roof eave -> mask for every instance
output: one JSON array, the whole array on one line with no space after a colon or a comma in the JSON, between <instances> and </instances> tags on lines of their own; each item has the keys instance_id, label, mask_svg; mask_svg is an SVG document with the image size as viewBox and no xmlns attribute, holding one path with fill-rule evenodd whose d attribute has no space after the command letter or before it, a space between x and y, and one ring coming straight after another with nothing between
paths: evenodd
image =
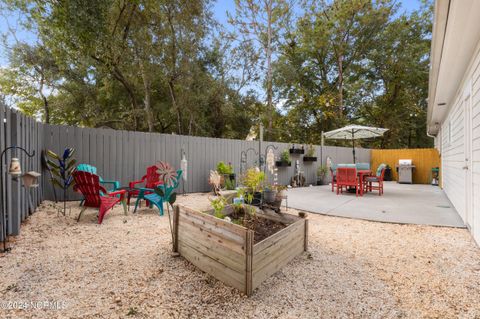
<instances>
[{"instance_id":1,"label":"roof eave","mask_svg":"<svg viewBox=\"0 0 480 319\"><path fill-rule=\"evenodd\" d=\"M444 44L450 4L450 0L438 0L435 2L434 17L431 46L430 61L429 86L428 97L427 122L427 133L434 135L438 134L439 125L436 123L432 123L432 117L433 109L436 107L435 102L435 97L442 54Z\"/></svg>"}]
</instances>

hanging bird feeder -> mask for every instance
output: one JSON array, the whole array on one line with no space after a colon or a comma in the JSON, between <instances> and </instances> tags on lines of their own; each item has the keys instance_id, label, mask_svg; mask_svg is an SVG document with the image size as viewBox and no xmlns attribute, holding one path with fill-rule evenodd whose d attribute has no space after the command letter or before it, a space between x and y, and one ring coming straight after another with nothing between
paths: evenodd
<instances>
[{"instance_id":1,"label":"hanging bird feeder","mask_svg":"<svg viewBox=\"0 0 480 319\"><path fill-rule=\"evenodd\" d=\"M41 175L40 173L33 171L29 171L22 176L23 183L26 189L27 188L34 188L39 186L38 181L38 177L42 176Z\"/></svg>"}]
</instances>

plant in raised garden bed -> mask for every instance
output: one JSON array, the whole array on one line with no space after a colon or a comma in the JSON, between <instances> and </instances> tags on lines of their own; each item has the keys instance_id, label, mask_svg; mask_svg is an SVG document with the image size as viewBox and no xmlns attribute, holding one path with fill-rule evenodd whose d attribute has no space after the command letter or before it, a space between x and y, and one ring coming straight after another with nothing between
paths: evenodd
<instances>
[{"instance_id":1,"label":"plant in raised garden bed","mask_svg":"<svg viewBox=\"0 0 480 319\"><path fill-rule=\"evenodd\" d=\"M257 167L253 168L250 168L247 170L242 178L242 183L247 189L246 193L245 198L248 203L252 205L260 205L261 201L261 188L263 183L265 179L265 173L260 171Z\"/></svg>"},{"instance_id":2,"label":"plant in raised garden bed","mask_svg":"<svg viewBox=\"0 0 480 319\"><path fill-rule=\"evenodd\" d=\"M225 214L223 214L223 211L227 203L227 200L222 196L218 196L214 199L209 199L211 203L211 205L214 210L214 216L218 218L223 219L225 218Z\"/></svg>"},{"instance_id":3,"label":"plant in raised garden bed","mask_svg":"<svg viewBox=\"0 0 480 319\"><path fill-rule=\"evenodd\" d=\"M48 156L47 163L50 168L52 174L56 176L57 178L52 177L51 181L53 186L59 187L63 191L63 195L64 206L62 214L65 216L66 212L67 190L74 184L73 176L72 174L75 170L76 159L71 158L76 150L72 148L66 148L61 156L50 150L46 152Z\"/></svg>"}]
</instances>

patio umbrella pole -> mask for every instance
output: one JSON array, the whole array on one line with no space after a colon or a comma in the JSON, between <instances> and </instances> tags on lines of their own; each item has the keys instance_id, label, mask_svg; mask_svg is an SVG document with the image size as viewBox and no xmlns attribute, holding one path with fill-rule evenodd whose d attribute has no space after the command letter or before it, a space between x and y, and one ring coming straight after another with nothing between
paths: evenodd
<instances>
[{"instance_id":1,"label":"patio umbrella pole","mask_svg":"<svg viewBox=\"0 0 480 319\"><path fill-rule=\"evenodd\" d=\"M355 135L353 128L352 131L352 144L353 150L352 148L353 156L353 160L354 164L356 164L355 149L355 138L354 133Z\"/></svg>"},{"instance_id":2,"label":"patio umbrella pole","mask_svg":"<svg viewBox=\"0 0 480 319\"><path fill-rule=\"evenodd\" d=\"M356 158L355 154L356 156L355 150L355 146L354 139L352 139L352 143L353 147L352 151L353 155L353 161L355 165L356 162Z\"/></svg>"}]
</instances>

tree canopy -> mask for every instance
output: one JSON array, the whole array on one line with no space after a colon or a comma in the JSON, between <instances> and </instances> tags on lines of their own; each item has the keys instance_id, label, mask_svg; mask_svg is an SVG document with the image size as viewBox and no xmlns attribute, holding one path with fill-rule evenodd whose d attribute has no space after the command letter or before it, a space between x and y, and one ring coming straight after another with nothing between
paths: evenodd
<instances>
[{"instance_id":1,"label":"tree canopy","mask_svg":"<svg viewBox=\"0 0 480 319\"><path fill-rule=\"evenodd\" d=\"M424 147L432 145L425 133L432 10L432 3L425 1L419 9L409 13L401 12L399 4L393 0L306 0L296 3L285 0L235 0L236 10L228 13L230 26L222 26L214 18L211 0L110 0L100 1L68 0L62 1L4 0L1 13L22 12L23 26L36 35L36 41L3 43L8 49L9 65L0 69L0 94L25 113L38 117L47 123L243 139L263 121L268 139L298 143L320 143L321 132L353 123L390 128L384 139L363 142L366 146L389 147Z\"/></svg>"}]
</instances>

